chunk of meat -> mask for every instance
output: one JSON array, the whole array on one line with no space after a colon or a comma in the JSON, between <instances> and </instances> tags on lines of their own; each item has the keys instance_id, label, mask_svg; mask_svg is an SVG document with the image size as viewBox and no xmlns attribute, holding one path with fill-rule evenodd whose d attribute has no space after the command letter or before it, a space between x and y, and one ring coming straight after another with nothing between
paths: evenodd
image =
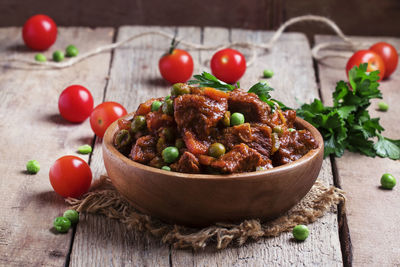
<instances>
[{"instance_id":1,"label":"chunk of meat","mask_svg":"<svg viewBox=\"0 0 400 267\"><path fill-rule=\"evenodd\" d=\"M265 159L269 158L271 149L271 133L272 131L270 127L266 125L257 123L251 124L245 123L240 125L227 128L224 129L222 135L218 139L219 142L223 144L229 150L233 148L236 144L244 143L250 147L256 150L263 155Z\"/></svg>"},{"instance_id":2,"label":"chunk of meat","mask_svg":"<svg viewBox=\"0 0 400 267\"><path fill-rule=\"evenodd\" d=\"M296 117L296 111L294 110L290 110L282 111L278 109L276 109L274 113L272 113L269 117L268 125L272 128L275 126L280 125L285 125L289 128L293 128Z\"/></svg>"},{"instance_id":3,"label":"chunk of meat","mask_svg":"<svg viewBox=\"0 0 400 267\"><path fill-rule=\"evenodd\" d=\"M283 134L279 139L279 149L275 152L271 158L274 166L278 166L289 163L293 161L297 160L307 153L309 151L318 147L318 144L309 131L305 130L298 130L291 132L287 131L283 133Z\"/></svg>"},{"instance_id":4,"label":"chunk of meat","mask_svg":"<svg viewBox=\"0 0 400 267\"><path fill-rule=\"evenodd\" d=\"M166 165L167 164L163 161L162 157L158 156L154 157L149 163L149 165L156 168L160 168Z\"/></svg>"},{"instance_id":5,"label":"chunk of meat","mask_svg":"<svg viewBox=\"0 0 400 267\"><path fill-rule=\"evenodd\" d=\"M137 162L143 163L146 164L150 162L156 155L156 139L155 137L150 135L146 135L137 139L136 143L132 148L130 155L131 159Z\"/></svg>"},{"instance_id":6,"label":"chunk of meat","mask_svg":"<svg viewBox=\"0 0 400 267\"><path fill-rule=\"evenodd\" d=\"M175 171L185 173L200 173L200 165L198 160L195 155L192 154L192 153L185 151L178 161L170 166L173 171Z\"/></svg>"},{"instance_id":7,"label":"chunk of meat","mask_svg":"<svg viewBox=\"0 0 400 267\"><path fill-rule=\"evenodd\" d=\"M216 126L219 120L222 119L228 107L227 98L222 98L218 101L204 95L197 95L185 94L176 98L174 102L174 116L179 130L190 130L202 141L210 135L211 128Z\"/></svg>"},{"instance_id":8,"label":"chunk of meat","mask_svg":"<svg viewBox=\"0 0 400 267\"><path fill-rule=\"evenodd\" d=\"M174 120L172 116L165 114L160 111L154 111L156 112L151 112L147 113L146 117L146 121L148 130L152 133L155 133L159 128L164 127L170 127L174 126Z\"/></svg>"},{"instance_id":9,"label":"chunk of meat","mask_svg":"<svg viewBox=\"0 0 400 267\"><path fill-rule=\"evenodd\" d=\"M244 172L255 171L256 167L261 166L265 166L266 164L262 157L260 153L253 149L242 143L233 147L233 149L227 153L211 163L211 167L220 171L223 173L237 173Z\"/></svg>"},{"instance_id":10,"label":"chunk of meat","mask_svg":"<svg viewBox=\"0 0 400 267\"><path fill-rule=\"evenodd\" d=\"M270 106L266 103L260 100L256 94L250 93L245 92L239 89L236 89L230 93L228 99L229 109L231 113L238 112L243 114L245 118L246 122L259 122L266 123L268 120L268 116L270 112Z\"/></svg>"}]
</instances>

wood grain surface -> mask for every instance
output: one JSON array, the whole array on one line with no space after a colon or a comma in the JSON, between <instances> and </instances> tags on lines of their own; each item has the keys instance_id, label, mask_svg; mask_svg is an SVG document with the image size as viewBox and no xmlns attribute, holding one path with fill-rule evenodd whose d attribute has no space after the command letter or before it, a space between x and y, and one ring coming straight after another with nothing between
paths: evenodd
<instances>
[{"instance_id":1,"label":"wood grain surface","mask_svg":"<svg viewBox=\"0 0 400 267\"><path fill-rule=\"evenodd\" d=\"M345 152L342 158L335 159L338 171L338 176L341 186L347 193L346 211L351 240L353 247L353 266L400 266L400 242L398 230L398 224L400 220L400 191L397 185L392 191L379 189L381 174L390 173L400 182L400 162L388 159L372 158L349 152ZM385 102L389 104L388 112L377 111L377 103L381 100L374 100L369 109L372 118L380 116L380 123L385 129L383 135L394 139L400 139L399 128L400 105L398 105L400 94L399 86L400 82L400 73L398 67L396 72L387 80L382 81L380 87ZM322 62L318 66L321 85L321 92L325 103L332 104L331 95L338 80L346 78L345 70L346 60L331 58ZM398 49L400 48L400 38L381 37L379 38L354 38L358 41L370 43L381 41L386 41L392 44ZM339 41L333 36L316 36L316 43L331 41Z\"/></svg>"},{"instance_id":2,"label":"wood grain surface","mask_svg":"<svg viewBox=\"0 0 400 267\"><path fill-rule=\"evenodd\" d=\"M86 143L91 143L93 136L88 121L81 124L68 123L60 117L57 104L59 95L64 88L72 84L81 84L89 88L93 95L96 104L101 103L110 61L110 53L103 53L78 64L73 68L61 70L25 70L15 69L8 65L0 67L0 169L1 173L0 184L0 199L1 203L0 216L0 266L63 266L69 251L73 230L66 234L56 234L51 230L54 218L62 215L66 207L63 198L55 194L49 182L48 174L50 166L58 157L68 154L76 155L77 147ZM93 46L108 44L112 41L113 29L103 28L94 30L87 28L61 28L58 39L53 48L63 50L72 41L82 52ZM2 28L0 32L0 57L16 54L22 57L33 58L35 53L29 51L23 46L20 28ZM41 171L35 175L29 175L24 171L27 160L36 159L41 165ZM88 156L79 155L87 161ZM45 55L50 56L52 52L48 51Z\"/></svg>"}]
</instances>

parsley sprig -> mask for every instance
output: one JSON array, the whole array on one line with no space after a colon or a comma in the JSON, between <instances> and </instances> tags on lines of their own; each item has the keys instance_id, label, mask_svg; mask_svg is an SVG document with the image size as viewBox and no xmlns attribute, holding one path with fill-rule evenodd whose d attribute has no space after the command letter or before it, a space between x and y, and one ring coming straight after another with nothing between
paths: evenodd
<instances>
[{"instance_id":1,"label":"parsley sprig","mask_svg":"<svg viewBox=\"0 0 400 267\"><path fill-rule=\"evenodd\" d=\"M367 74L367 64L361 64L359 67L355 67L349 71L349 85L343 81L338 82L335 90L332 95L334 106L324 106L320 100L316 99L310 104L304 104L297 110L297 114L316 127L323 135L325 147L325 156L332 154L340 158L346 149L353 152L357 152L372 157L378 156L383 157L388 157L395 160L400 158L400 140L393 140L382 136L381 134L384 129L379 123L379 118L371 118L367 109L371 104L370 100L376 98L383 98L379 88L379 70Z\"/></svg>"}]
</instances>

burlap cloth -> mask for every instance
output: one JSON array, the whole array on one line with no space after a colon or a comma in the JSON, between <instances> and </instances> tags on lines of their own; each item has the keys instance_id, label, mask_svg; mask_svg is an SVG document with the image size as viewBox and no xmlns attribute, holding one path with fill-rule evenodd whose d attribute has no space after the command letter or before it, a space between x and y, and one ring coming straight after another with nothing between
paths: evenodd
<instances>
[{"instance_id":1,"label":"burlap cloth","mask_svg":"<svg viewBox=\"0 0 400 267\"><path fill-rule=\"evenodd\" d=\"M108 177L103 176L93 184L90 192L84 195L82 199L67 199L67 201L76 211L104 215L109 218L116 219L126 225L129 230L134 230L149 233L165 243L170 244L175 248L179 249L192 248L196 250L212 244L218 249L222 249L231 244L242 245L249 239L256 240L263 237L275 237L284 232L291 231L293 227L299 224L309 224L321 217L328 211L335 208L338 203L344 203L345 199L343 191L333 186L327 187L321 181L317 180L310 191L299 203L286 213L279 217L271 221L263 222L254 219L250 220L246 220L237 224L230 224L220 223L201 229L197 228L193 228L177 225L167 224L149 216L141 213L134 209L130 204L114 187Z\"/></svg>"}]
</instances>

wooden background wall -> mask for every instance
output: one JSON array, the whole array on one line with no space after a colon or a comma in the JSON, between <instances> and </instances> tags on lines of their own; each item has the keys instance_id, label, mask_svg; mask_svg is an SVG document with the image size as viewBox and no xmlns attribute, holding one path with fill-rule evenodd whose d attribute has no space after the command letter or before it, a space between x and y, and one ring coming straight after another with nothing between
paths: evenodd
<instances>
[{"instance_id":1,"label":"wooden background wall","mask_svg":"<svg viewBox=\"0 0 400 267\"><path fill-rule=\"evenodd\" d=\"M0 26L21 26L30 15L41 13L51 16L59 26L93 26L148 25L177 25L216 26L254 29L276 29L282 22L289 18L306 14L324 15L336 21L346 34L357 35L369 35L400 36L400 0L258 0L122 0L62 0L58 1L52 0L0 0ZM302 31L309 34L324 33L332 33L326 27L305 23L299 26L294 26L290 30Z\"/></svg>"}]
</instances>

